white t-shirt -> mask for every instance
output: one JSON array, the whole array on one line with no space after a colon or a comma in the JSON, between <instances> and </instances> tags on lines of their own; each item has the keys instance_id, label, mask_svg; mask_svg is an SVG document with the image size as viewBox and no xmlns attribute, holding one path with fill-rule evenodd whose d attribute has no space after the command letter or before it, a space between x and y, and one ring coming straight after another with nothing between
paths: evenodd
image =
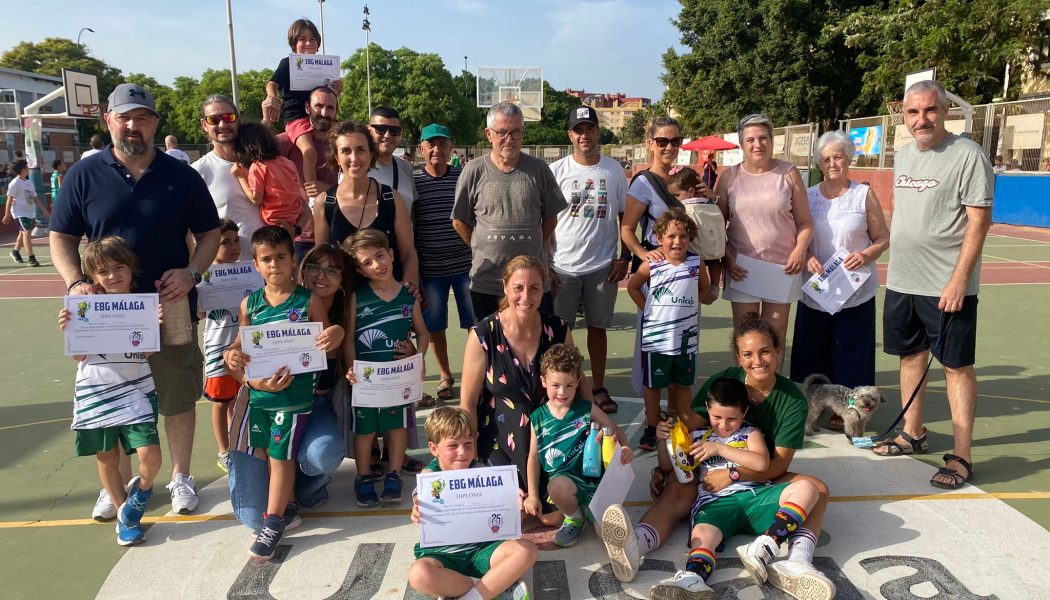
<instances>
[{"instance_id":1,"label":"white t-shirt","mask_svg":"<svg viewBox=\"0 0 1050 600\"><path fill-rule=\"evenodd\" d=\"M411 210L416 194L412 164L402 159L392 156L392 163L388 165L381 165L377 162L375 167L368 171L368 176L380 183L391 187L399 192L407 209ZM394 165L398 167L398 177L397 186L394 185Z\"/></svg>"},{"instance_id":2,"label":"white t-shirt","mask_svg":"<svg viewBox=\"0 0 1050 600\"><path fill-rule=\"evenodd\" d=\"M81 160L88 157L98 153L102 151L103 150L99 149L92 148L82 153L80 157Z\"/></svg>"},{"instance_id":3,"label":"white t-shirt","mask_svg":"<svg viewBox=\"0 0 1050 600\"><path fill-rule=\"evenodd\" d=\"M12 200L12 204L11 213L13 218L34 218L34 203L33 198L38 196L34 185L31 180L16 177L9 182L8 187L7 194Z\"/></svg>"},{"instance_id":4,"label":"white t-shirt","mask_svg":"<svg viewBox=\"0 0 1050 600\"><path fill-rule=\"evenodd\" d=\"M154 404L156 400L155 388L148 360L144 353L112 353L108 355L89 355L77 365L72 429L96 429L140 423L155 422Z\"/></svg>"},{"instance_id":5,"label":"white t-shirt","mask_svg":"<svg viewBox=\"0 0 1050 600\"><path fill-rule=\"evenodd\" d=\"M618 162L603 155L596 166L581 165L570 155L551 164L550 168L569 205L559 213L555 235L553 267L556 272L567 275L585 275L602 269L617 257L620 241L618 217L624 210L627 192L627 182L623 169Z\"/></svg>"},{"instance_id":6,"label":"white t-shirt","mask_svg":"<svg viewBox=\"0 0 1050 600\"><path fill-rule=\"evenodd\" d=\"M174 148L172 149L166 150L166 154L171 156L185 163L189 164L190 160L189 156L182 150L178 148Z\"/></svg>"},{"instance_id":7,"label":"white t-shirt","mask_svg":"<svg viewBox=\"0 0 1050 600\"><path fill-rule=\"evenodd\" d=\"M212 196L220 218L229 218L238 224L242 256L251 257L250 237L253 233L264 224L260 216L259 208L248 199L236 178L231 174L230 169L234 163L220 158L213 151L206 154L191 165L203 178Z\"/></svg>"}]
</instances>

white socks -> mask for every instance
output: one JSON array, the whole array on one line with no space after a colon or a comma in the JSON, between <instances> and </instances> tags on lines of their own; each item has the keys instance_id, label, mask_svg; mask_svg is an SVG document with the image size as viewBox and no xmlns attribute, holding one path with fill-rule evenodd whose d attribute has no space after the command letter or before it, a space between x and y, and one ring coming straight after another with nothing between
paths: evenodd
<instances>
[{"instance_id":1,"label":"white socks","mask_svg":"<svg viewBox=\"0 0 1050 600\"><path fill-rule=\"evenodd\" d=\"M816 538L813 532L806 528L801 527L792 533L788 540L789 548L787 560L803 562L811 564L816 545Z\"/></svg>"}]
</instances>

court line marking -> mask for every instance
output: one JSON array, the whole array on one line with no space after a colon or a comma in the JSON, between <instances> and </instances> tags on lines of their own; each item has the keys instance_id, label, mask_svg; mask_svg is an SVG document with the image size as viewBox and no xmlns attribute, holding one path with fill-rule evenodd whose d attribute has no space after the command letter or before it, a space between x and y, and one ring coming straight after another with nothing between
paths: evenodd
<instances>
[{"instance_id":1,"label":"court line marking","mask_svg":"<svg viewBox=\"0 0 1050 600\"><path fill-rule=\"evenodd\" d=\"M1012 262L1033 267L1041 268L1046 269L1050 269L1050 266L1031 262L1022 260L1017 260L999 257L989 254L985 254L985 256L1004 261Z\"/></svg>"},{"instance_id":2,"label":"court line marking","mask_svg":"<svg viewBox=\"0 0 1050 600\"><path fill-rule=\"evenodd\" d=\"M837 503L890 502L985 500L1050 500L1050 492L997 492L993 493L923 494L902 494L843 496L829 498L829 502ZM393 516L410 516L411 509L381 509L369 511L328 511L299 513L303 519L343 518L363 518ZM69 520L14 521L0 522L0 529L17 529L80 526L113 526L113 522L98 522L91 519L67 519ZM236 521L233 514L219 515L174 515L158 517L144 517L141 522L145 524L172 523L179 524ZM649 500L624 502L625 507L652 507L656 502Z\"/></svg>"}]
</instances>

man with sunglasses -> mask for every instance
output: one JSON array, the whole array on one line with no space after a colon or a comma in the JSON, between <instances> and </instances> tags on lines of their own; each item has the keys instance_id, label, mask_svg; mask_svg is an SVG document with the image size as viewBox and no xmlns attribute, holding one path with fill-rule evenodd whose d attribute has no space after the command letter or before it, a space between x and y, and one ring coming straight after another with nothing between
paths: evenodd
<instances>
[{"instance_id":1,"label":"man with sunglasses","mask_svg":"<svg viewBox=\"0 0 1050 600\"><path fill-rule=\"evenodd\" d=\"M567 205L558 183L546 162L521 152L525 118L520 108L513 103L505 102L493 106L488 110L486 135L493 148L490 153L466 164L458 181L452 214L453 226L472 251L471 284L471 298L476 319L482 319L496 312L503 291L502 270L508 261L520 255L535 256L549 266L551 259L550 247L559 214ZM546 282L540 309L553 314L553 301L550 276Z\"/></svg>"},{"instance_id":2,"label":"man with sunglasses","mask_svg":"<svg viewBox=\"0 0 1050 600\"><path fill-rule=\"evenodd\" d=\"M239 130L240 114L232 98L219 94L208 96L202 103L200 125L212 145L212 150L191 165L202 177L210 192L220 218L227 218L237 223L242 256L251 256L250 239L255 230L263 225L258 207L248 199L238 181L231 173L231 168L237 161L234 145Z\"/></svg>"},{"instance_id":3,"label":"man with sunglasses","mask_svg":"<svg viewBox=\"0 0 1050 600\"><path fill-rule=\"evenodd\" d=\"M78 161L68 171L50 222L50 247L54 265L67 286L67 294L91 294L96 290L81 271L79 244L85 234L92 240L111 235L121 236L132 246L141 263L133 292L159 293L162 303L188 302L191 315L196 313L195 285L216 256L220 240L219 219L210 192L199 174L184 163L157 150L153 143L160 121L152 94L137 84L122 83L110 94L104 118L113 143L94 156ZM149 359L168 442L168 455L172 462L171 500L174 513L188 513L196 509L198 502L190 466L196 417L195 406L202 393L203 360L194 324L191 344L166 345ZM101 493L93 517L106 521L115 515L112 499ZM189 235L196 241L191 251L186 242Z\"/></svg>"},{"instance_id":4,"label":"man with sunglasses","mask_svg":"<svg viewBox=\"0 0 1050 600\"><path fill-rule=\"evenodd\" d=\"M378 151L378 156L374 167L368 171L368 175L382 185L387 185L400 192L406 208L411 209L416 197L412 163L395 157L394 153L401 143L403 131L398 111L388 106L380 106L373 109L369 116L369 127ZM419 282L410 282L415 286Z\"/></svg>"}]
</instances>

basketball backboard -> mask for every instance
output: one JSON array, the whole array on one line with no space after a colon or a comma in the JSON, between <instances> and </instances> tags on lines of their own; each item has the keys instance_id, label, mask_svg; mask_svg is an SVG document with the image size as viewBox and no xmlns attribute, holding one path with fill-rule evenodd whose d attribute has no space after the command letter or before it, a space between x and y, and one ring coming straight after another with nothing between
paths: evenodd
<instances>
[{"instance_id":1,"label":"basketball backboard","mask_svg":"<svg viewBox=\"0 0 1050 600\"><path fill-rule=\"evenodd\" d=\"M543 80L542 67L479 67L477 74L477 107L486 108L504 102L515 103L522 111L526 121L539 121L543 104Z\"/></svg>"},{"instance_id":2,"label":"basketball backboard","mask_svg":"<svg viewBox=\"0 0 1050 600\"><path fill-rule=\"evenodd\" d=\"M71 117L90 118L99 116L99 108L100 102L96 75L71 70L63 69L62 75L66 104L66 114Z\"/></svg>"},{"instance_id":3,"label":"basketball backboard","mask_svg":"<svg viewBox=\"0 0 1050 600\"><path fill-rule=\"evenodd\" d=\"M909 73L905 76L904 93L912 85L920 81L936 81L936 67L931 68Z\"/></svg>"}]
</instances>

